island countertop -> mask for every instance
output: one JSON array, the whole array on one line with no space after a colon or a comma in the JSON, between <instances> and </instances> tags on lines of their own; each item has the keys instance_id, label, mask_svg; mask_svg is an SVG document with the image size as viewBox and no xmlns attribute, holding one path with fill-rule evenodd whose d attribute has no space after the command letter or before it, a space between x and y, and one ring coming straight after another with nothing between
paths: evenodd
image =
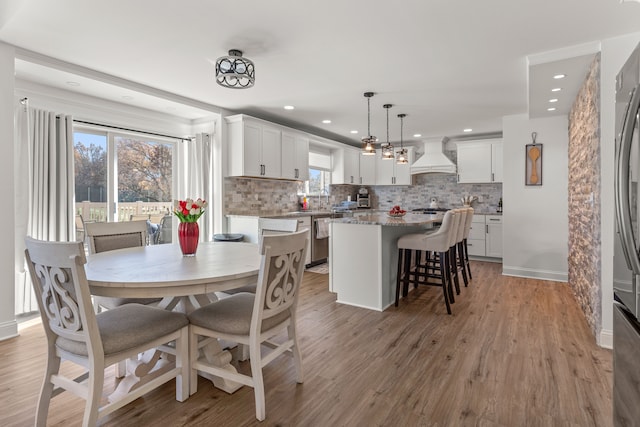
<instances>
[{"instance_id":1,"label":"island countertop","mask_svg":"<svg viewBox=\"0 0 640 427\"><path fill-rule=\"evenodd\" d=\"M391 217L384 213L374 213L363 215L333 219L332 222L350 224L377 225L403 227L409 226L413 227L423 225L431 224L435 222L441 222L444 215L444 213L431 214L413 213L408 212L404 217L398 218Z\"/></svg>"}]
</instances>

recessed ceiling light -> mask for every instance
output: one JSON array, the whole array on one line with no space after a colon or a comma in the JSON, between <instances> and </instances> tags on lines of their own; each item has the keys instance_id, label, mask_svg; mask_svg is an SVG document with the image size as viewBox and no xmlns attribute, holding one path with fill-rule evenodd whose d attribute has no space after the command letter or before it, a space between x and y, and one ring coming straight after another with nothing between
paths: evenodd
<instances>
[{"instance_id":1,"label":"recessed ceiling light","mask_svg":"<svg viewBox=\"0 0 640 427\"><path fill-rule=\"evenodd\" d=\"M356 130L351 130L350 133L352 134L356 134L359 132Z\"/></svg>"},{"instance_id":2,"label":"recessed ceiling light","mask_svg":"<svg viewBox=\"0 0 640 427\"><path fill-rule=\"evenodd\" d=\"M554 79L562 79L566 77L566 75L564 74L558 74L553 76Z\"/></svg>"},{"instance_id":3,"label":"recessed ceiling light","mask_svg":"<svg viewBox=\"0 0 640 427\"><path fill-rule=\"evenodd\" d=\"M547 111L554 111L557 109L554 107L549 107L551 108L547 108Z\"/></svg>"},{"instance_id":4,"label":"recessed ceiling light","mask_svg":"<svg viewBox=\"0 0 640 427\"><path fill-rule=\"evenodd\" d=\"M552 92L558 92L562 90L562 88L558 88L560 87L551 89Z\"/></svg>"},{"instance_id":5,"label":"recessed ceiling light","mask_svg":"<svg viewBox=\"0 0 640 427\"><path fill-rule=\"evenodd\" d=\"M421 134L417 133L418 134L414 134L413 137L418 138L422 136Z\"/></svg>"},{"instance_id":6,"label":"recessed ceiling light","mask_svg":"<svg viewBox=\"0 0 640 427\"><path fill-rule=\"evenodd\" d=\"M133 100L134 98L135 97L128 95L126 95L121 97L124 99L127 100Z\"/></svg>"},{"instance_id":7,"label":"recessed ceiling light","mask_svg":"<svg viewBox=\"0 0 640 427\"><path fill-rule=\"evenodd\" d=\"M550 104L551 103L555 103L558 102L558 99L554 98L555 99L549 99Z\"/></svg>"},{"instance_id":8,"label":"recessed ceiling light","mask_svg":"<svg viewBox=\"0 0 640 427\"><path fill-rule=\"evenodd\" d=\"M469 128L467 128L462 131L467 133L469 132L472 132L473 129Z\"/></svg>"},{"instance_id":9,"label":"recessed ceiling light","mask_svg":"<svg viewBox=\"0 0 640 427\"><path fill-rule=\"evenodd\" d=\"M70 86L74 86L75 87L80 86L80 83L73 81L67 81L66 84Z\"/></svg>"},{"instance_id":10,"label":"recessed ceiling light","mask_svg":"<svg viewBox=\"0 0 640 427\"><path fill-rule=\"evenodd\" d=\"M331 120L326 119L321 121L323 122L321 123L326 124L330 124L331 122Z\"/></svg>"},{"instance_id":11,"label":"recessed ceiling light","mask_svg":"<svg viewBox=\"0 0 640 427\"><path fill-rule=\"evenodd\" d=\"M296 107L289 105L287 105L283 107L285 108L283 109L288 110L292 110Z\"/></svg>"}]
</instances>

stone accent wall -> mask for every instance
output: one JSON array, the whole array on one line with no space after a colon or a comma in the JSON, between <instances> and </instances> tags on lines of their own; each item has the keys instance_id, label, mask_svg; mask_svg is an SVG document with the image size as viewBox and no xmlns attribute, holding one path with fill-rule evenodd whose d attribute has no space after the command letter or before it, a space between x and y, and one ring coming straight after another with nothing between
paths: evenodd
<instances>
[{"instance_id":1,"label":"stone accent wall","mask_svg":"<svg viewBox=\"0 0 640 427\"><path fill-rule=\"evenodd\" d=\"M601 192L600 177L600 102L599 98L600 58L599 53L591 65L590 69L569 115L569 150L568 211L569 219L568 276L569 284L579 303L595 336L599 333L602 324L601 313L601 281L600 196Z\"/></svg>"}]
</instances>

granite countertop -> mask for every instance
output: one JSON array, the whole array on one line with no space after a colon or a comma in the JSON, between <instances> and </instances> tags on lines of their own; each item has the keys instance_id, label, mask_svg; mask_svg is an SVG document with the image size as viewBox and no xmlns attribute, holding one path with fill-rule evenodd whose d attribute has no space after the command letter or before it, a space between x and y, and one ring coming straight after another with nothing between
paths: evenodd
<instances>
[{"instance_id":1,"label":"granite countertop","mask_svg":"<svg viewBox=\"0 0 640 427\"><path fill-rule=\"evenodd\" d=\"M345 217L332 220L333 222L351 224L379 225L388 226L417 226L430 224L435 222L439 222L442 220L444 213L431 214L407 213L403 218L394 218L389 216L385 213L373 213L365 215L360 215L356 217Z\"/></svg>"},{"instance_id":2,"label":"granite countertop","mask_svg":"<svg viewBox=\"0 0 640 427\"><path fill-rule=\"evenodd\" d=\"M226 217L254 217L271 218L296 217L313 216L326 215L330 215L333 213L329 210L309 210L307 211L296 211L292 212L272 211L261 211L253 213L235 214L227 214Z\"/></svg>"}]
</instances>

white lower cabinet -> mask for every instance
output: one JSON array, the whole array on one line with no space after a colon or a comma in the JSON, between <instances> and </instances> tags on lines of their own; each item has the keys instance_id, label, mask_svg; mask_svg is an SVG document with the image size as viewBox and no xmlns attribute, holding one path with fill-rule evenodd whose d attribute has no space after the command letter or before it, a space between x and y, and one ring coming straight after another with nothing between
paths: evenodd
<instances>
[{"instance_id":1,"label":"white lower cabinet","mask_svg":"<svg viewBox=\"0 0 640 427\"><path fill-rule=\"evenodd\" d=\"M502 229L502 216L498 215L486 215L485 218L486 240L486 256L491 257L502 258L503 254L502 245L503 234Z\"/></svg>"},{"instance_id":2,"label":"white lower cabinet","mask_svg":"<svg viewBox=\"0 0 640 427\"><path fill-rule=\"evenodd\" d=\"M308 238L307 244L305 261L305 265L311 264L311 218L310 216L298 217L298 231L307 230L307 240Z\"/></svg>"},{"instance_id":3,"label":"white lower cabinet","mask_svg":"<svg viewBox=\"0 0 640 427\"><path fill-rule=\"evenodd\" d=\"M467 242L468 252L469 256L498 258L502 258L503 254L502 249L502 215L492 215L474 214Z\"/></svg>"}]
</instances>

